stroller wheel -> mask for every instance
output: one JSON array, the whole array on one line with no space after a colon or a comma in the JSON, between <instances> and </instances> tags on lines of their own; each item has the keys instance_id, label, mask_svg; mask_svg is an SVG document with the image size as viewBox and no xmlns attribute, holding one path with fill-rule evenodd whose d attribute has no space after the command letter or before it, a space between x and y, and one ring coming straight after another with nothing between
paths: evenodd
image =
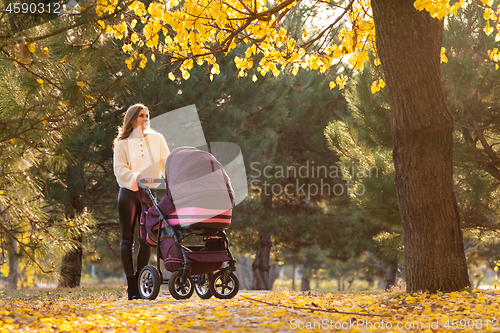
<instances>
[{"instance_id":1,"label":"stroller wheel","mask_svg":"<svg viewBox=\"0 0 500 333\"><path fill-rule=\"evenodd\" d=\"M176 299L187 299L191 297L194 291L194 284L192 278L189 276L181 285L182 270L175 272L169 279L168 285L170 294Z\"/></svg>"},{"instance_id":2,"label":"stroller wheel","mask_svg":"<svg viewBox=\"0 0 500 333\"><path fill-rule=\"evenodd\" d=\"M156 299L158 295L160 289L161 283L159 273L155 266L147 265L141 271L139 275L138 281L139 293L143 299L152 300Z\"/></svg>"},{"instance_id":3,"label":"stroller wheel","mask_svg":"<svg viewBox=\"0 0 500 333\"><path fill-rule=\"evenodd\" d=\"M224 270L220 270L212 276L209 287L212 294L216 297L222 299L229 299L234 297L237 293L239 289L239 281L237 277L232 273L226 272L228 273L226 281L224 281Z\"/></svg>"},{"instance_id":4,"label":"stroller wheel","mask_svg":"<svg viewBox=\"0 0 500 333\"><path fill-rule=\"evenodd\" d=\"M209 274L204 274L196 276L195 291L198 296L203 299L208 299L212 297L212 292L211 292L209 287L210 283L210 280L213 274L211 273L207 273Z\"/></svg>"}]
</instances>

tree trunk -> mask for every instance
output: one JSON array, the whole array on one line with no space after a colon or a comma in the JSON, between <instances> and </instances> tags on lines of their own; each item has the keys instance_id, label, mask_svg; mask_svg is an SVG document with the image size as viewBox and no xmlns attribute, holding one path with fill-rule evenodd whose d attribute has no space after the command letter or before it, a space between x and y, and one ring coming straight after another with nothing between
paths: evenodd
<instances>
[{"instance_id":1,"label":"tree trunk","mask_svg":"<svg viewBox=\"0 0 500 333\"><path fill-rule=\"evenodd\" d=\"M271 235L270 231L266 229L265 225L260 225L258 229L258 248L255 260L252 264L253 279L252 288L254 290L271 290L270 277L270 255L272 244ZM272 208L272 194L265 194L266 190L261 193L265 211L270 211Z\"/></svg>"},{"instance_id":2,"label":"tree trunk","mask_svg":"<svg viewBox=\"0 0 500 333\"><path fill-rule=\"evenodd\" d=\"M301 285L301 291L307 291L311 290L310 286L310 282L312 275L312 270L308 267L304 266L302 270Z\"/></svg>"},{"instance_id":3,"label":"tree trunk","mask_svg":"<svg viewBox=\"0 0 500 333\"><path fill-rule=\"evenodd\" d=\"M295 281L296 275L296 267L295 263L292 267L293 271L292 272L292 291L295 291L296 289Z\"/></svg>"},{"instance_id":4,"label":"tree trunk","mask_svg":"<svg viewBox=\"0 0 500 333\"><path fill-rule=\"evenodd\" d=\"M59 287L67 287L72 288L79 287L81 278L83 250L82 244L83 238L82 233L73 237L73 240L76 244L76 248L70 251L64 255L60 272ZM66 214L69 218L74 218L76 214L83 214L83 206L81 198L78 194L70 195L70 205Z\"/></svg>"},{"instance_id":5,"label":"tree trunk","mask_svg":"<svg viewBox=\"0 0 500 333\"><path fill-rule=\"evenodd\" d=\"M427 11L418 12L413 6L414 0L371 0L376 32L377 51L381 61L390 98L395 179L404 236L407 291L447 292L461 290L469 285L457 204L454 190L452 157L453 149L452 133L453 127L453 117L447 108L442 87L440 67L440 53L443 35L443 22L432 18Z\"/></svg>"},{"instance_id":6,"label":"tree trunk","mask_svg":"<svg viewBox=\"0 0 500 333\"><path fill-rule=\"evenodd\" d=\"M391 262L387 268L386 266L385 286L385 290L387 291L392 288L391 287L395 286L396 279L397 275L398 263L396 262Z\"/></svg>"},{"instance_id":7,"label":"tree trunk","mask_svg":"<svg viewBox=\"0 0 500 333\"><path fill-rule=\"evenodd\" d=\"M98 269L98 281L99 285L102 285L104 283L105 273L105 267L104 265L100 265Z\"/></svg>"},{"instance_id":8,"label":"tree trunk","mask_svg":"<svg viewBox=\"0 0 500 333\"><path fill-rule=\"evenodd\" d=\"M258 233L258 240L259 248L258 248L255 260L252 264L253 279L252 288L254 290L271 290L269 275L270 267L270 253L272 244L270 232L261 228Z\"/></svg>"},{"instance_id":9,"label":"tree trunk","mask_svg":"<svg viewBox=\"0 0 500 333\"><path fill-rule=\"evenodd\" d=\"M67 287L72 288L79 287L81 278L82 266L82 259L83 251L81 243L82 243L83 238L81 235L73 239L78 244L76 249L72 250L65 254L62 261L62 265L60 273L59 287Z\"/></svg>"},{"instance_id":10,"label":"tree trunk","mask_svg":"<svg viewBox=\"0 0 500 333\"><path fill-rule=\"evenodd\" d=\"M14 239L7 237L7 248L9 264L8 283L7 289L12 290L17 290L18 280L19 276L18 267L18 258L17 243Z\"/></svg>"}]
</instances>

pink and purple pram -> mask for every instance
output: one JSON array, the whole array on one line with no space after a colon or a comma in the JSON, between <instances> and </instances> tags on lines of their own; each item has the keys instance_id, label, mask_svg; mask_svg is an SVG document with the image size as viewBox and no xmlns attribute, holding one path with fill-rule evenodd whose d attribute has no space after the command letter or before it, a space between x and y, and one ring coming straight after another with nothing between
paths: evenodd
<instances>
[{"instance_id":1,"label":"pink and purple pram","mask_svg":"<svg viewBox=\"0 0 500 333\"><path fill-rule=\"evenodd\" d=\"M141 298L152 300L156 298L163 283L168 283L170 294L177 299L185 299L191 297L194 291L202 298L206 299L212 296L225 299L234 297L238 291L239 283L234 273L236 263L229 249L229 243L225 231L231 223L232 208L234 204L234 192L231 186L230 180L223 167L210 153L191 147L180 147L172 150L165 163L165 179L156 179L161 184L154 188L155 193L164 183L165 194L158 204L152 190L146 183L138 183L140 190L145 192L150 198L153 204L149 209L143 207L140 225L141 236L148 244L157 248L157 267L149 265L140 270L138 282ZM182 241L191 234L203 237L203 245L182 246ZM164 280L160 267L160 260L163 260L166 270L174 273L168 280ZM226 268L221 267L227 262Z\"/></svg>"}]
</instances>

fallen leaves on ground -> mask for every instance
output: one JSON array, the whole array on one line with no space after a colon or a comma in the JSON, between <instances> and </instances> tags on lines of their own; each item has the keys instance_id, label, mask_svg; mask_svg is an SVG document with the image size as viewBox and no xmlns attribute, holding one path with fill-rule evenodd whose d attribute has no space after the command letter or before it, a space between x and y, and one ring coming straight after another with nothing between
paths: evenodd
<instances>
[{"instance_id":1,"label":"fallen leaves on ground","mask_svg":"<svg viewBox=\"0 0 500 333\"><path fill-rule=\"evenodd\" d=\"M381 293L377 294L303 293L285 291L266 293L241 292L231 300L210 299L202 300L195 295L189 300L175 300L163 290L157 299L152 301L142 300L128 301L124 299L124 294L102 297L21 298L0 297L0 332L203 332L320 332L325 330L359 332L427 332L496 332L500 330L500 292L472 290L452 293L426 294ZM378 316L366 316L362 314L389 315L388 317ZM338 311L358 314L334 313ZM305 310L297 308L310 308Z\"/></svg>"}]
</instances>

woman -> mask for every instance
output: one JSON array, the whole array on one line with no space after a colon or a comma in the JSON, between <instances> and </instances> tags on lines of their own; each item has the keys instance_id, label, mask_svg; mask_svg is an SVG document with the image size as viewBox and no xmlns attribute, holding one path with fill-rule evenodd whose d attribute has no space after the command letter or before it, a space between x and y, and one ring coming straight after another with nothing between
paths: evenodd
<instances>
[{"instance_id":1,"label":"woman","mask_svg":"<svg viewBox=\"0 0 500 333\"><path fill-rule=\"evenodd\" d=\"M128 300L140 299L137 277L142 268L148 264L151 250L147 243L140 242L137 264L137 272L133 268L133 242L135 225L141 214L141 204L146 203L146 195L140 193L136 181L143 180L150 183L164 174L164 164L169 152L168 147L163 136L149 128L149 110L142 104L135 104L128 108L123 121L123 125L114 143L114 172L119 186L118 207L121 231L121 258L128 285Z\"/></svg>"}]
</instances>

